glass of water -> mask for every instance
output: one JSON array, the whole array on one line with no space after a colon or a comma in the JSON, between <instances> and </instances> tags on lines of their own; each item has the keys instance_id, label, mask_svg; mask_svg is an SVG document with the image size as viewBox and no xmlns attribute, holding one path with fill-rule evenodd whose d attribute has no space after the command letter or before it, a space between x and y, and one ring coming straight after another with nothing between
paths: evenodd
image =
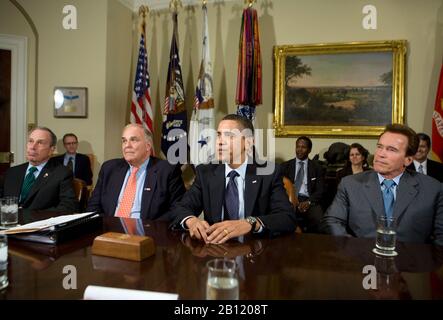
<instances>
[{"instance_id":1,"label":"glass of water","mask_svg":"<svg viewBox=\"0 0 443 320\"><path fill-rule=\"evenodd\" d=\"M7 227L16 225L18 222L18 197L13 196L9 196L9 197L0 198L0 222L3 227Z\"/></svg>"},{"instance_id":2,"label":"glass of water","mask_svg":"<svg viewBox=\"0 0 443 320\"><path fill-rule=\"evenodd\" d=\"M207 281L206 300L239 300L239 286L237 272L237 268L235 260L229 259L214 259L207 262L208 273Z\"/></svg>"},{"instance_id":3,"label":"glass of water","mask_svg":"<svg viewBox=\"0 0 443 320\"><path fill-rule=\"evenodd\" d=\"M377 219L376 242L373 252L379 255L386 256L396 256L397 252L395 251L396 241L396 220L394 217L378 216Z\"/></svg>"},{"instance_id":4,"label":"glass of water","mask_svg":"<svg viewBox=\"0 0 443 320\"><path fill-rule=\"evenodd\" d=\"M0 290L1 290L7 287L9 283L8 280L7 274L8 254L7 236L5 235L0 234Z\"/></svg>"}]
</instances>

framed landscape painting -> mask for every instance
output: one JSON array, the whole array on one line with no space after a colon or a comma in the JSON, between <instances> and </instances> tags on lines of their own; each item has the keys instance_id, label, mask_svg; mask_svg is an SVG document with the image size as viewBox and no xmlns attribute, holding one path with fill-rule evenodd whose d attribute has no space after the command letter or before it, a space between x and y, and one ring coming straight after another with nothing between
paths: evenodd
<instances>
[{"instance_id":1,"label":"framed landscape painting","mask_svg":"<svg viewBox=\"0 0 443 320\"><path fill-rule=\"evenodd\" d=\"M274 122L277 136L295 136L299 135L322 136L379 136L386 124L404 122L404 92L406 41L398 40L396 41L380 41L302 45L274 46L275 99Z\"/></svg>"}]
</instances>

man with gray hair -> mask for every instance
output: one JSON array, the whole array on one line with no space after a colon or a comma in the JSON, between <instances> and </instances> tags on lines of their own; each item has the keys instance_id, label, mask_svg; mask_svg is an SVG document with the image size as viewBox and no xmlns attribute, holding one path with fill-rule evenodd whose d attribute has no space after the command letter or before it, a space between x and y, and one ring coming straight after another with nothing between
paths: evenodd
<instances>
[{"instance_id":1,"label":"man with gray hair","mask_svg":"<svg viewBox=\"0 0 443 320\"><path fill-rule=\"evenodd\" d=\"M174 166L165 161L152 156L153 142L151 133L138 124L129 124L124 129L122 135L122 148L123 158L109 160L102 165L96 186L87 207L86 211L97 211L109 216L128 218L156 219L169 220L170 208L181 198L185 191L184 183L181 177L181 170L179 165Z\"/></svg>"},{"instance_id":2,"label":"man with gray hair","mask_svg":"<svg viewBox=\"0 0 443 320\"><path fill-rule=\"evenodd\" d=\"M25 209L36 210L45 210L67 212L74 212L77 208L77 203L72 183L73 181L72 171L63 166L59 165L53 161L49 161L54 151L57 140L56 136L49 128L43 127L37 127L30 131L27 142L26 155L28 162L14 167L9 168L5 174L3 186L0 196L15 196L19 198L19 206Z\"/></svg>"}]
</instances>

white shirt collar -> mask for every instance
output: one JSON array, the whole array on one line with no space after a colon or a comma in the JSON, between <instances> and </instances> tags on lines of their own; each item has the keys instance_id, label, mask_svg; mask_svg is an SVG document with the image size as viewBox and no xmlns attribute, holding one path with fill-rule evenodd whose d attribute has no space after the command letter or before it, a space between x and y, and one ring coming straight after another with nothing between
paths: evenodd
<instances>
[{"instance_id":1,"label":"white shirt collar","mask_svg":"<svg viewBox=\"0 0 443 320\"><path fill-rule=\"evenodd\" d=\"M307 158L303 160L301 160L296 157L295 160L296 158L296 164L299 162L303 162L306 166L307 164L309 159Z\"/></svg>"},{"instance_id":2,"label":"white shirt collar","mask_svg":"<svg viewBox=\"0 0 443 320\"><path fill-rule=\"evenodd\" d=\"M30 168L32 167L36 167L38 171L38 173L41 172L41 171L47 163L49 161L45 161L47 162L44 162L36 166L34 166L30 163L28 163L28 167L26 173L28 173Z\"/></svg>"},{"instance_id":3,"label":"white shirt collar","mask_svg":"<svg viewBox=\"0 0 443 320\"><path fill-rule=\"evenodd\" d=\"M396 186L398 186L400 181L401 176L402 178L403 173L403 171L401 174L397 176L392 179L388 179L391 180L393 180L395 182ZM386 178L385 178L379 173L377 173L380 185L381 185Z\"/></svg>"},{"instance_id":4,"label":"white shirt collar","mask_svg":"<svg viewBox=\"0 0 443 320\"><path fill-rule=\"evenodd\" d=\"M421 164L423 168L423 170L427 171L426 170L427 166L427 158L425 161L421 162L421 163L417 161L414 158L413 162L416 170L418 173L418 169Z\"/></svg>"},{"instance_id":5,"label":"white shirt collar","mask_svg":"<svg viewBox=\"0 0 443 320\"><path fill-rule=\"evenodd\" d=\"M240 176L243 180L245 179L247 164L248 164L248 160L247 156L245 160L238 168L234 169L229 166L229 165L225 163L225 178L231 171L235 170Z\"/></svg>"}]
</instances>

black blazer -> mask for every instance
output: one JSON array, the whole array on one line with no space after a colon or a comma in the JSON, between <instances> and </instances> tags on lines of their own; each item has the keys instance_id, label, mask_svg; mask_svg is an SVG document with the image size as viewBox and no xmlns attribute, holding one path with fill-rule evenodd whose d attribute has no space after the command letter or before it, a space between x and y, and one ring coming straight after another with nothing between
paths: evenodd
<instances>
[{"instance_id":1,"label":"black blazer","mask_svg":"<svg viewBox=\"0 0 443 320\"><path fill-rule=\"evenodd\" d=\"M155 220L153 219L170 220L170 208L181 198L185 191L184 183L181 177L181 170L179 165L174 166L165 161L151 156L147 169L147 172L144 184L141 202L141 209L140 218ZM109 216L114 216L116 208L118 204L118 199L129 165L123 158L106 161L102 165L96 186L88 203L86 211L96 211L101 212Z\"/></svg>"},{"instance_id":2,"label":"black blazer","mask_svg":"<svg viewBox=\"0 0 443 320\"><path fill-rule=\"evenodd\" d=\"M308 159L307 178L307 183L310 201L318 204L322 202L322 199L325 191L324 172L323 168L315 161ZM290 179L293 183L295 180L296 166L296 162L295 158L281 164L282 170L283 175ZM298 192L299 190L295 191Z\"/></svg>"},{"instance_id":3,"label":"black blazer","mask_svg":"<svg viewBox=\"0 0 443 320\"><path fill-rule=\"evenodd\" d=\"M31 189L27 198L22 205L23 208L33 210L44 210L70 212L75 212L79 206L75 196L72 183L73 176L71 170L54 162L49 161L43 168ZM21 189L28 165L28 163L9 168L5 174L3 189L3 196L15 196L20 197Z\"/></svg>"},{"instance_id":4,"label":"black blazer","mask_svg":"<svg viewBox=\"0 0 443 320\"><path fill-rule=\"evenodd\" d=\"M266 227L265 231L272 236L276 236L282 233L290 232L294 232L296 227L295 215L294 211L283 186L280 169L277 164L272 173L268 175L257 175L258 166L254 164L248 164L245 179L245 191L244 195L245 209L245 217L250 216L256 216L260 218ZM188 216L198 216L203 211L205 220L210 224L220 222L221 218L225 186L225 164L207 164L197 166L196 171L196 177L193 184L173 211L174 220L171 227L175 229L181 229L180 224L183 219Z\"/></svg>"},{"instance_id":5,"label":"black blazer","mask_svg":"<svg viewBox=\"0 0 443 320\"><path fill-rule=\"evenodd\" d=\"M443 164L440 163L429 159L427 159L427 175L436 179L442 183L443 183ZM406 168L411 171L416 171L414 164L415 163L412 163Z\"/></svg>"},{"instance_id":6,"label":"black blazer","mask_svg":"<svg viewBox=\"0 0 443 320\"><path fill-rule=\"evenodd\" d=\"M82 180L86 182L87 185L92 185L92 178L93 174L92 173L90 160L88 156L80 153L76 153L75 160L74 177ZM62 165L64 164L64 160L65 154L64 154L52 158L51 161L54 161Z\"/></svg>"}]
</instances>

